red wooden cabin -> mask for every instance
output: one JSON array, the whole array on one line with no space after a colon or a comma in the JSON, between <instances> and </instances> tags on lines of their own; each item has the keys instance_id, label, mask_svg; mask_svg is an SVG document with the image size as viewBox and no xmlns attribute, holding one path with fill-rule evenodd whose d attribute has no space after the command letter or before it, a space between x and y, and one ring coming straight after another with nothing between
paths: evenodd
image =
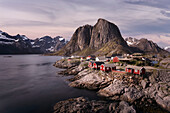
<instances>
[{"instance_id":1,"label":"red wooden cabin","mask_svg":"<svg viewBox=\"0 0 170 113\"><path fill-rule=\"evenodd\" d=\"M126 68L126 72L134 74L132 73L134 73L134 69L132 68Z\"/></svg>"},{"instance_id":2,"label":"red wooden cabin","mask_svg":"<svg viewBox=\"0 0 170 113\"><path fill-rule=\"evenodd\" d=\"M67 61L71 61L70 57Z\"/></svg>"},{"instance_id":3,"label":"red wooden cabin","mask_svg":"<svg viewBox=\"0 0 170 113\"><path fill-rule=\"evenodd\" d=\"M95 60L95 56L94 55L90 55L86 57L87 60L91 60L89 59L94 60Z\"/></svg>"},{"instance_id":4,"label":"red wooden cabin","mask_svg":"<svg viewBox=\"0 0 170 113\"><path fill-rule=\"evenodd\" d=\"M90 61L89 62L88 67L90 68L94 68L93 67L94 62Z\"/></svg>"},{"instance_id":5,"label":"red wooden cabin","mask_svg":"<svg viewBox=\"0 0 170 113\"><path fill-rule=\"evenodd\" d=\"M113 60L113 62L119 62L119 58L118 57L114 57Z\"/></svg>"},{"instance_id":6,"label":"red wooden cabin","mask_svg":"<svg viewBox=\"0 0 170 113\"><path fill-rule=\"evenodd\" d=\"M140 75L144 75L146 72L145 68L141 68L139 69L134 69L134 74Z\"/></svg>"},{"instance_id":7,"label":"red wooden cabin","mask_svg":"<svg viewBox=\"0 0 170 113\"><path fill-rule=\"evenodd\" d=\"M116 66L113 64L103 64L100 66L100 70L107 72L109 72L113 70L116 70Z\"/></svg>"},{"instance_id":8,"label":"red wooden cabin","mask_svg":"<svg viewBox=\"0 0 170 113\"><path fill-rule=\"evenodd\" d=\"M93 64L93 68L96 69L100 69L100 67L103 63L104 65L104 62L94 62Z\"/></svg>"},{"instance_id":9,"label":"red wooden cabin","mask_svg":"<svg viewBox=\"0 0 170 113\"><path fill-rule=\"evenodd\" d=\"M129 66L127 67L126 68L126 72L139 75L144 75L146 73L146 69L144 67L134 66Z\"/></svg>"},{"instance_id":10,"label":"red wooden cabin","mask_svg":"<svg viewBox=\"0 0 170 113\"><path fill-rule=\"evenodd\" d=\"M85 57L81 57L80 60L85 60L87 58Z\"/></svg>"}]
</instances>

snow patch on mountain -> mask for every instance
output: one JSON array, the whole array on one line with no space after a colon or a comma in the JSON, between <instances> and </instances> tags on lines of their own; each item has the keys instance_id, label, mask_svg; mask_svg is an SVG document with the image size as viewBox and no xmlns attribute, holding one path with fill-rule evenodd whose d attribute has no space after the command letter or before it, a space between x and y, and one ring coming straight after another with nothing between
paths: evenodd
<instances>
[{"instance_id":1,"label":"snow patch on mountain","mask_svg":"<svg viewBox=\"0 0 170 113\"><path fill-rule=\"evenodd\" d=\"M14 40L16 39L8 38L5 36L1 34L0 35L0 39L10 40L11 41L16 41Z\"/></svg>"},{"instance_id":2,"label":"snow patch on mountain","mask_svg":"<svg viewBox=\"0 0 170 113\"><path fill-rule=\"evenodd\" d=\"M51 46L50 48L46 49L46 51L54 52L54 47Z\"/></svg>"},{"instance_id":3,"label":"snow patch on mountain","mask_svg":"<svg viewBox=\"0 0 170 113\"><path fill-rule=\"evenodd\" d=\"M127 41L126 41L128 45L133 45L134 43Z\"/></svg>"},{"instance_id":4,"label":"snow patch on mountain","mask_svg":"<svg viewBox=\"0 0 170 113\"><path fill-rule=\"evenodd\" d=\"M170 46L168 46L163 49L167 50L170 49Z\"/></svg>"},{"instance_id":5,"label":"snow patch on mountain","mask_svg":"<svg viewBox=\"0 0 170 113\"><path fill-rule=\"evenodd\" d=\"M0 44L5 45L6 44L7 45L14 44L14 42L10 42L0 41Z\"/></svg>"},{"instance_id":6,"label":"snow patch on mountain","mask_svg":"<svg viewBox=\"0 0 170 113\"><path fill-rule=\"evenodd\" d=\"M65 39L62 37L58 39L61 41Z\"/></svg>"},{"instance_id":7,"label":"snow patch on mountain","mask_svg":"<svg viewBox=\"0 0 170 113\"><path fill-rule=\"evenodd\" d=\"M25 40L29 40L25 35L21 35L22 39Z\"/></svg>"},{"instance_id":8,"label":"snow patch on mountain","mask_svg":"<svg viewBox=\"0 0 170 113\"><path fill-rule=\"evenodd\" d=\"M125 40L129 46L134 45L135 45L139 44L139 40L135 38L129 37L130 38L126 38Z\"/></svg>"},{"instance_id":9,"label":"snow patch on mountain","mask_svg":"<svg viewBox=\"0 0 170 113\"><path fill-rule=\"evenodd\" d=\"M169 52L170 52L170 46L168 46L163 49Z\"/></svg>"}]
</instances>

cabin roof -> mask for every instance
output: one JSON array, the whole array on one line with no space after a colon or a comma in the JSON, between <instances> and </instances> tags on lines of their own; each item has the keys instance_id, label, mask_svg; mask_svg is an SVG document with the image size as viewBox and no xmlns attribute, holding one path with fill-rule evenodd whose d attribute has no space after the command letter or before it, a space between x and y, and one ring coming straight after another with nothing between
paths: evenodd
<instances>
[{"instance_id":1,"label":"cabin roof","mask_svg":"<svg viewBox=\"0 0 170 113\"><path fill-rule=\"evenodd\" d=\"M98 58L100 60L105 60L106 59L105 56L101 56L99 57L95 57Z\"/></svg>"},{"instance_id":2,"label":"cabin roof","mask_svg":"<svg viewBox=\"0 0 170 113\"><path fill-rule=\"evenodd\" d=\"M104 65L106 67L117 67L113 64L101 64Z\"/></svg>"},{"instance_id":3,"label":"cabin roof","mask_svg":"<svg viewBox=\"0 0 170 113\"><path fill-rule=\"evenodd\" d=\"M126 66L126 68L131 68L140 70L141 69L145 67L136 66L130 65L132 66Z\"/></svg>"},{"instance_id":4,"label":"cabin roof","mask_svg":"<svg viewBox=\"0 0 170 113\"><path fill-rule=\"evenodd\" d=\"M134 59L131 58L121 58L118 60L123 61L129 61Z\"/></svg>"},{"instance_id":5,"label":"cabin roof","mask_svg":"<svg viewBox=\"0 0 170 113\"><path fill-rule=\"evenodd\" d=\"M95 55L88 55L87 57L91 56L89 57L95 57Z\"/></svg>"}]
</instances>

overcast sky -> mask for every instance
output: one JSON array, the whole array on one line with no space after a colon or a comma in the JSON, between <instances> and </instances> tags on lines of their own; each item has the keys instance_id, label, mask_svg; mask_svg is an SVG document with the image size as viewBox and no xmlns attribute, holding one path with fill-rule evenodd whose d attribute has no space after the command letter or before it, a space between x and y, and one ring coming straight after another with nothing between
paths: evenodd
<instances>
[{"instance_id":1,"label":"overcast sky","mask_svg":"<svg viewBox=\"0 0 170 113\"><path fill-rule=\"evenodd\" d=\"M119 27L122 34L124 38L128 37L143 38L147 38L152 40L158 43L161 47L170 45L170 0L0 0L0 30L7 32L13 35L20 34L24 34L28 37L33 39L39 37L46 35L52 36L53 37L58 35L62 36L67 39L70 39L75 30L80 26L87 24L94 25L97 21L98 18L103 18L108 20L114 23Z\"/></svg>"}]
</instances>

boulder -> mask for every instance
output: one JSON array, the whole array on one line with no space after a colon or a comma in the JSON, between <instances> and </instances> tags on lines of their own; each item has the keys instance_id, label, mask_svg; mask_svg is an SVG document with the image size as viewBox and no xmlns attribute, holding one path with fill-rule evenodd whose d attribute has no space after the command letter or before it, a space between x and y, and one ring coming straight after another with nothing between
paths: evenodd
<instances>
[{"instance_id":1,"label":"boulder","mask_svg":"<svg viewBox=\"0 0 170 113\"><path fill-rule=\"evenodd\" d=\"M129 106L129 104L127 102L123 101L122 100L119 104L119 109L120 111L118 112L123 113L136 113L136 110L132 107L134 106Z\"/></svg>"},{"instance_id":2,"label":"boulder","mask_svg":"<svg viewBox=\"0 0 170 113\"><path fill-rule=\"evenodd\" d=\"M125 88L129 87L128 86L122 83L124 82L116 79L114 79L114 80L109 86L104 88L104 89L99 90L98 93L100 96L111 97L118 95L122 95L125 91Z\"/></svg>"},{"instance_id":3,"label":"boulder","mask_svg":"<svg viewBox=\"0 0 170 113\"><path fill-rule=\"evenodd\" d=\"M89 71L85 70L81 72L75 77L80 78L74 81L69 84L71 87L84 88L86 88L92 90L96 90L104 87L108 85L109 84L111 83L109 82L113 80L104 75L100 74L99 73L101 72L97 72L89 70L87 70Z\"/></svg>"}]
</instances>

